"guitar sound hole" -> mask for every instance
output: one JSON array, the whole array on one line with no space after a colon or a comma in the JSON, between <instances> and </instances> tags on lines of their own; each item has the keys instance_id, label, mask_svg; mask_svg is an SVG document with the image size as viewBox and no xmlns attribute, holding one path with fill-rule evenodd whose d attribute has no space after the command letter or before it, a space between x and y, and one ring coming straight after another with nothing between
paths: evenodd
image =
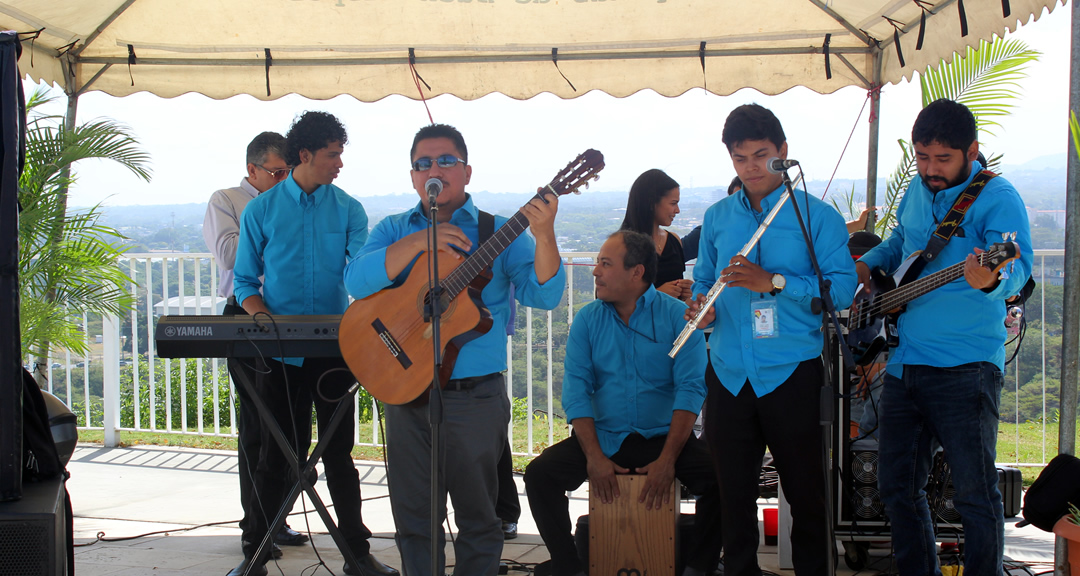
<instances>
[{"instance_id":1,"label":"guitar sound hole","mask_svg":"<svg viewBox=\"0 0 1080 576\"><path fill-rule=\"evenodd\" d=\"M424 317L426 321L430 321L430 314L431 310L430 301L430 293L426 288L418 295L417 304L418 311ZM451 317L457 306L455 300L450 300L444 292L440 300L443 320Z\"/></svg>"}]
</instances>

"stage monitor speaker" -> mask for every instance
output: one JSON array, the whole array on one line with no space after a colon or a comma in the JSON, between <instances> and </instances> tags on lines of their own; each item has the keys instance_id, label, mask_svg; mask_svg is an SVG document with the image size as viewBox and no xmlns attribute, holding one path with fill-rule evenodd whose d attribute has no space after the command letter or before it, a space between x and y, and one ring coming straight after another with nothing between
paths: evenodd
<instances>
[{"instance_id":1,"label":"stage monitor speaker","mask_svg":"<svg viewBox=\"0 0 1080 576\"><path fill-rule=\"evenodd\" d=\"M874 450L851 450L847 458L846 475L840 483L851 486L843 491L844 496L841 503L841 522L871 526L887 522L878 487L878 453ZM962 520L953 503L955 492L948 467L943 458L943 453L939 452L935 457L927 487L928 501L933 519L940 526L958 527ZM1004 516L1008 518L1014 517L1021 511L1022 489L1022 478L1019 469L1006 467L997 467L998 485L1003 500Z\"/></svg>"},{"instance_id":2,"label":"stage monitor speaker","mask_svg":"<svg viewBox=\"0 0 1080 576\"><path fill-rule=\"evenodd\" d=\"M26 576L67 576L68 569L65 504L66 494L63 477L56 479L23 485L23 499L0 503L0 574Z\"/></svg>"}]
</instances>

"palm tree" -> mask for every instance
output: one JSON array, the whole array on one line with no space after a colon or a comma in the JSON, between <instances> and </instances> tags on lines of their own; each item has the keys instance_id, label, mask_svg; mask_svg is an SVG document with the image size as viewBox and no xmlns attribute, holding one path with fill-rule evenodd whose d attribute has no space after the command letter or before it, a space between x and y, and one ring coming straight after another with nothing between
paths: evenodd
<instances>
[{"instance_id":1,"label":"palm tree","mask_svg":"<svg viewBox=\"0 0 1080 576\"><path fill-rule=\"evenodd\" d=\"M101 223L99 205L78 214L67 210L67 190L77 181L70 168L78 161L91 158L112 160L126 167L143 180L150 180L149 157L126 127L109 120L97 120L66 130L60 117L43 113L40 108L53 100L46 89L38 88L27 101L26 164L19 181L19 201L22 208L19 220L19 243L20 321L23 354L34 354L39 366L43 366L51 346L55 345L84 354L88 351L75 319L83 314L116 314L131 308L132 300L128 288L132 281L117 264L124 238L118 231Z\"/></svg>"},{"instance_id":2,"label":"palm tree","mask_svg":"<svg viewBox=\"0 0 1080 576\"><path fill-rule=\"evenodd\" d=\"M1021 41L998 38L991 42L982 41L977 49L968 47L964 55L955 57L951 62L942 61L936 69L930 68L920 78L923 107L940 98L946 98L966 105L974 114L980 132L992 135L994 129L1000 127L999 119L1009 115L1019 102L1021 80L1026 77L1026 66L1042 55ZM896 209L910 181L917 173L913 145L901 138L898 142L902 150L902 159L888 179L882 214L875 227L876 233L884 237L895 224ZM998 165L1002 155L989 157L988 164L992 167Z\"/></svg>"}]
</instances>

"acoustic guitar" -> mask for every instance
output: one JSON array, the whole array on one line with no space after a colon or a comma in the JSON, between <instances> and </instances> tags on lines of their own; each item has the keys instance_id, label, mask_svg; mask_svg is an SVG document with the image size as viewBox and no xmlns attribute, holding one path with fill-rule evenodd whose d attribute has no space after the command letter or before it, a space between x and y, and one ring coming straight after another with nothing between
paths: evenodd
<instances>
[{"instance_id":1,"label":"acoustic guitar","mask_svg":"<svg viewBox=\"0 0 1080 576\"><path fill-rule=\"evenodd\" d=\"M417 259L404 283L353 302L342 317L338 339L343 357L359 383L378 400L390 404L404 404L414 401L430 388L434 378L432 328L426 312L430 309L429 252L424 252ZM450 254L440 250L437 255L442 291L439 301L442 312L440 343L443 353L440 382L448 382L461 347L487 332L493 324L490 313L481 300L481 292L491 278L489 268L496 258L529 227L526 218L519 210L467 258L460 262ZM571 193L595 179L604 167L603 154L591 149L579 155L533 198Z\"/></svg>"},{"instance_id":2,"label":"acoustic guitar","mask_svg":"<svg viewBox=\"0 0 1080 576\"><path fill-rule=\"evenodd\" d=\"M899 343L896 322L905 305L917 298L953 281L963 277L964 261L916 280L907 278L912 265L920 257L921 251L914 253L905 260L891 276L880 269L872 270L869 282L869 292L861 291L855 297L856 310L849 319L846 341L858 365L870 364L886 346L894 347ZM977 256L979 264L997 273L1008 263L1019 257L1019 248L1016 242L995 243L988 251Z\"/></svg>"}]
</instances>

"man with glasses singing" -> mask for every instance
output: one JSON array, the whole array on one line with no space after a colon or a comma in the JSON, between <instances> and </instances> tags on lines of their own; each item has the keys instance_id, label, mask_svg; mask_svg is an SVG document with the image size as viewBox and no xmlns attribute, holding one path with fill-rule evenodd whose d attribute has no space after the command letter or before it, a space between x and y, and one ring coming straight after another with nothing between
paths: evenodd
<instances>
[{"instance_id":1,"label":"man with glasses singing","mask_svg":"<svg viewBox=\"0 0 1080 576\"><path fill-rule=\"evenodd\" d=\"M285 154L285 138L277 133L268 131L258 135L247 146L247 176L242 179L239 186L216 191L209 199L203 226L203 237L217 263L219 278L218 295L228 299L222 314L228 316L247 314L236 302L233 292L233 272L240 227L240 216L249 201L269 189L288 176L289 167L283 158ZM252 474L258 466L261 447L262 426L245 388L236 381L243 376L254 382L255 374L250 362L237 359L228 359L228 368L233 377L237 399L239 404L236 425L238 437L238 462L241 502L243 513L239 526L243 531L258 510L255 505ZM281 555L278 544L299 546L308 541L308 536L292 530L287 524L275 536L274 557Z\"/></svg>"},{"instance_id":2,"label":"man with glasses singing","mask_svg":"<svg viewBox=\"0 0 1080 576\"><path fill-rule=\"evenodd\" d=\"M492 278L480 294L496 328L466 343L460 350L450 379L444 386L444 419L441 444L445 451L439 489L440 526L445 516L446 493L453 499L458 535L455 541L455 575L497 575L504 537L495 506L498 484L496 467L506 444L510 410L503 374L506 369L506 326L509 315L510 282L515 285L515 299L523 305L549 310L559 303L566 282L553 228L558 199L549 195L546 202L535 198L520 210L529 222L532 236L522 234L495 259L491 267ZM438 249L453 253L457 250L472 253L479 245L479 212L465 188L473 174L463 136L452 126L436 124L424 127L415 135L410 154L412 183L421 200L416 207L388 217L375 226L360 256L349 263L344 277L349 292L358 299L401 284L408 277L418 256L427 249L429 215L426 182L436 177L444 186L438 197ZM431 444L427 405L387 405L385 409L389 487L404 571L411 576L430 576L430 456ZM446 565L442 551L445 534L439 529L439 566ZM496 215L494 231L508 219Z\"/></svg>"},{"instance_id":3,"label":"man with glasses singing","mask_svg":"<svg viewBox=\"0 0 1080 576\"><path fill-rule=\"evenodd\" d=\"M666 354L685 325L686 304L654 289L658 258L651 236L622 229L608 237L600 250L594 272L596 298L575 315L566 349L562 402L573 431L571 437L550 447L528 465L525 475L526 490L534 519L552 559L538 566L535 575L583 576L585 570L571 533L566 492L577 489L587 478L605 506L621 496L615 474L646 474L641 497L649 510L670 502L672 481L677 478L699 497L696 504L694 537L682 576L709 575L717 567L721 549L720 495L710 453L705 443L691 432L705 398L706 347L702 333L695 331L674 360Z\"/></svg>"},{"instance_id":4,"label":"man with glasses singing","mask_svg":"<svg viewBox=\"0 0 1080 576\"><path fill-rule=\"evenodd\" d=\"M249 314L262 316L270 324L269 315L342 314L349 303L342 279L346 262L358 254L368 235L368 218L361 203L333 184L343 164L341 158L347 139L346 129L335 116L324 112L307 111L295 120L286 138L286 162L294 166L289 176L269 191L252 200L243 211L234 283L237 299ZM341 358L266 358L257 376L258 391L302 462L306 458L311 436L312 404L318 416L319 443L326 446L321 459L340 531L358 565L346 563L342 571L348 576L398 575L398 571L381 563L370 554L370 532L362 520L359 476L351 456L355 423L353 396L347 390L356 382ZM288 466L280 446L268 438L255 485L264 514L257 514L245 534L245 563L252 565L249 574L266 575L265 557L251 557L283 502L296 473L282 474L262 473ZM336 431L327 428L339 403L345 415ZM232 572L239 574L244 563Z\"/></svg>"}]
</instances>

